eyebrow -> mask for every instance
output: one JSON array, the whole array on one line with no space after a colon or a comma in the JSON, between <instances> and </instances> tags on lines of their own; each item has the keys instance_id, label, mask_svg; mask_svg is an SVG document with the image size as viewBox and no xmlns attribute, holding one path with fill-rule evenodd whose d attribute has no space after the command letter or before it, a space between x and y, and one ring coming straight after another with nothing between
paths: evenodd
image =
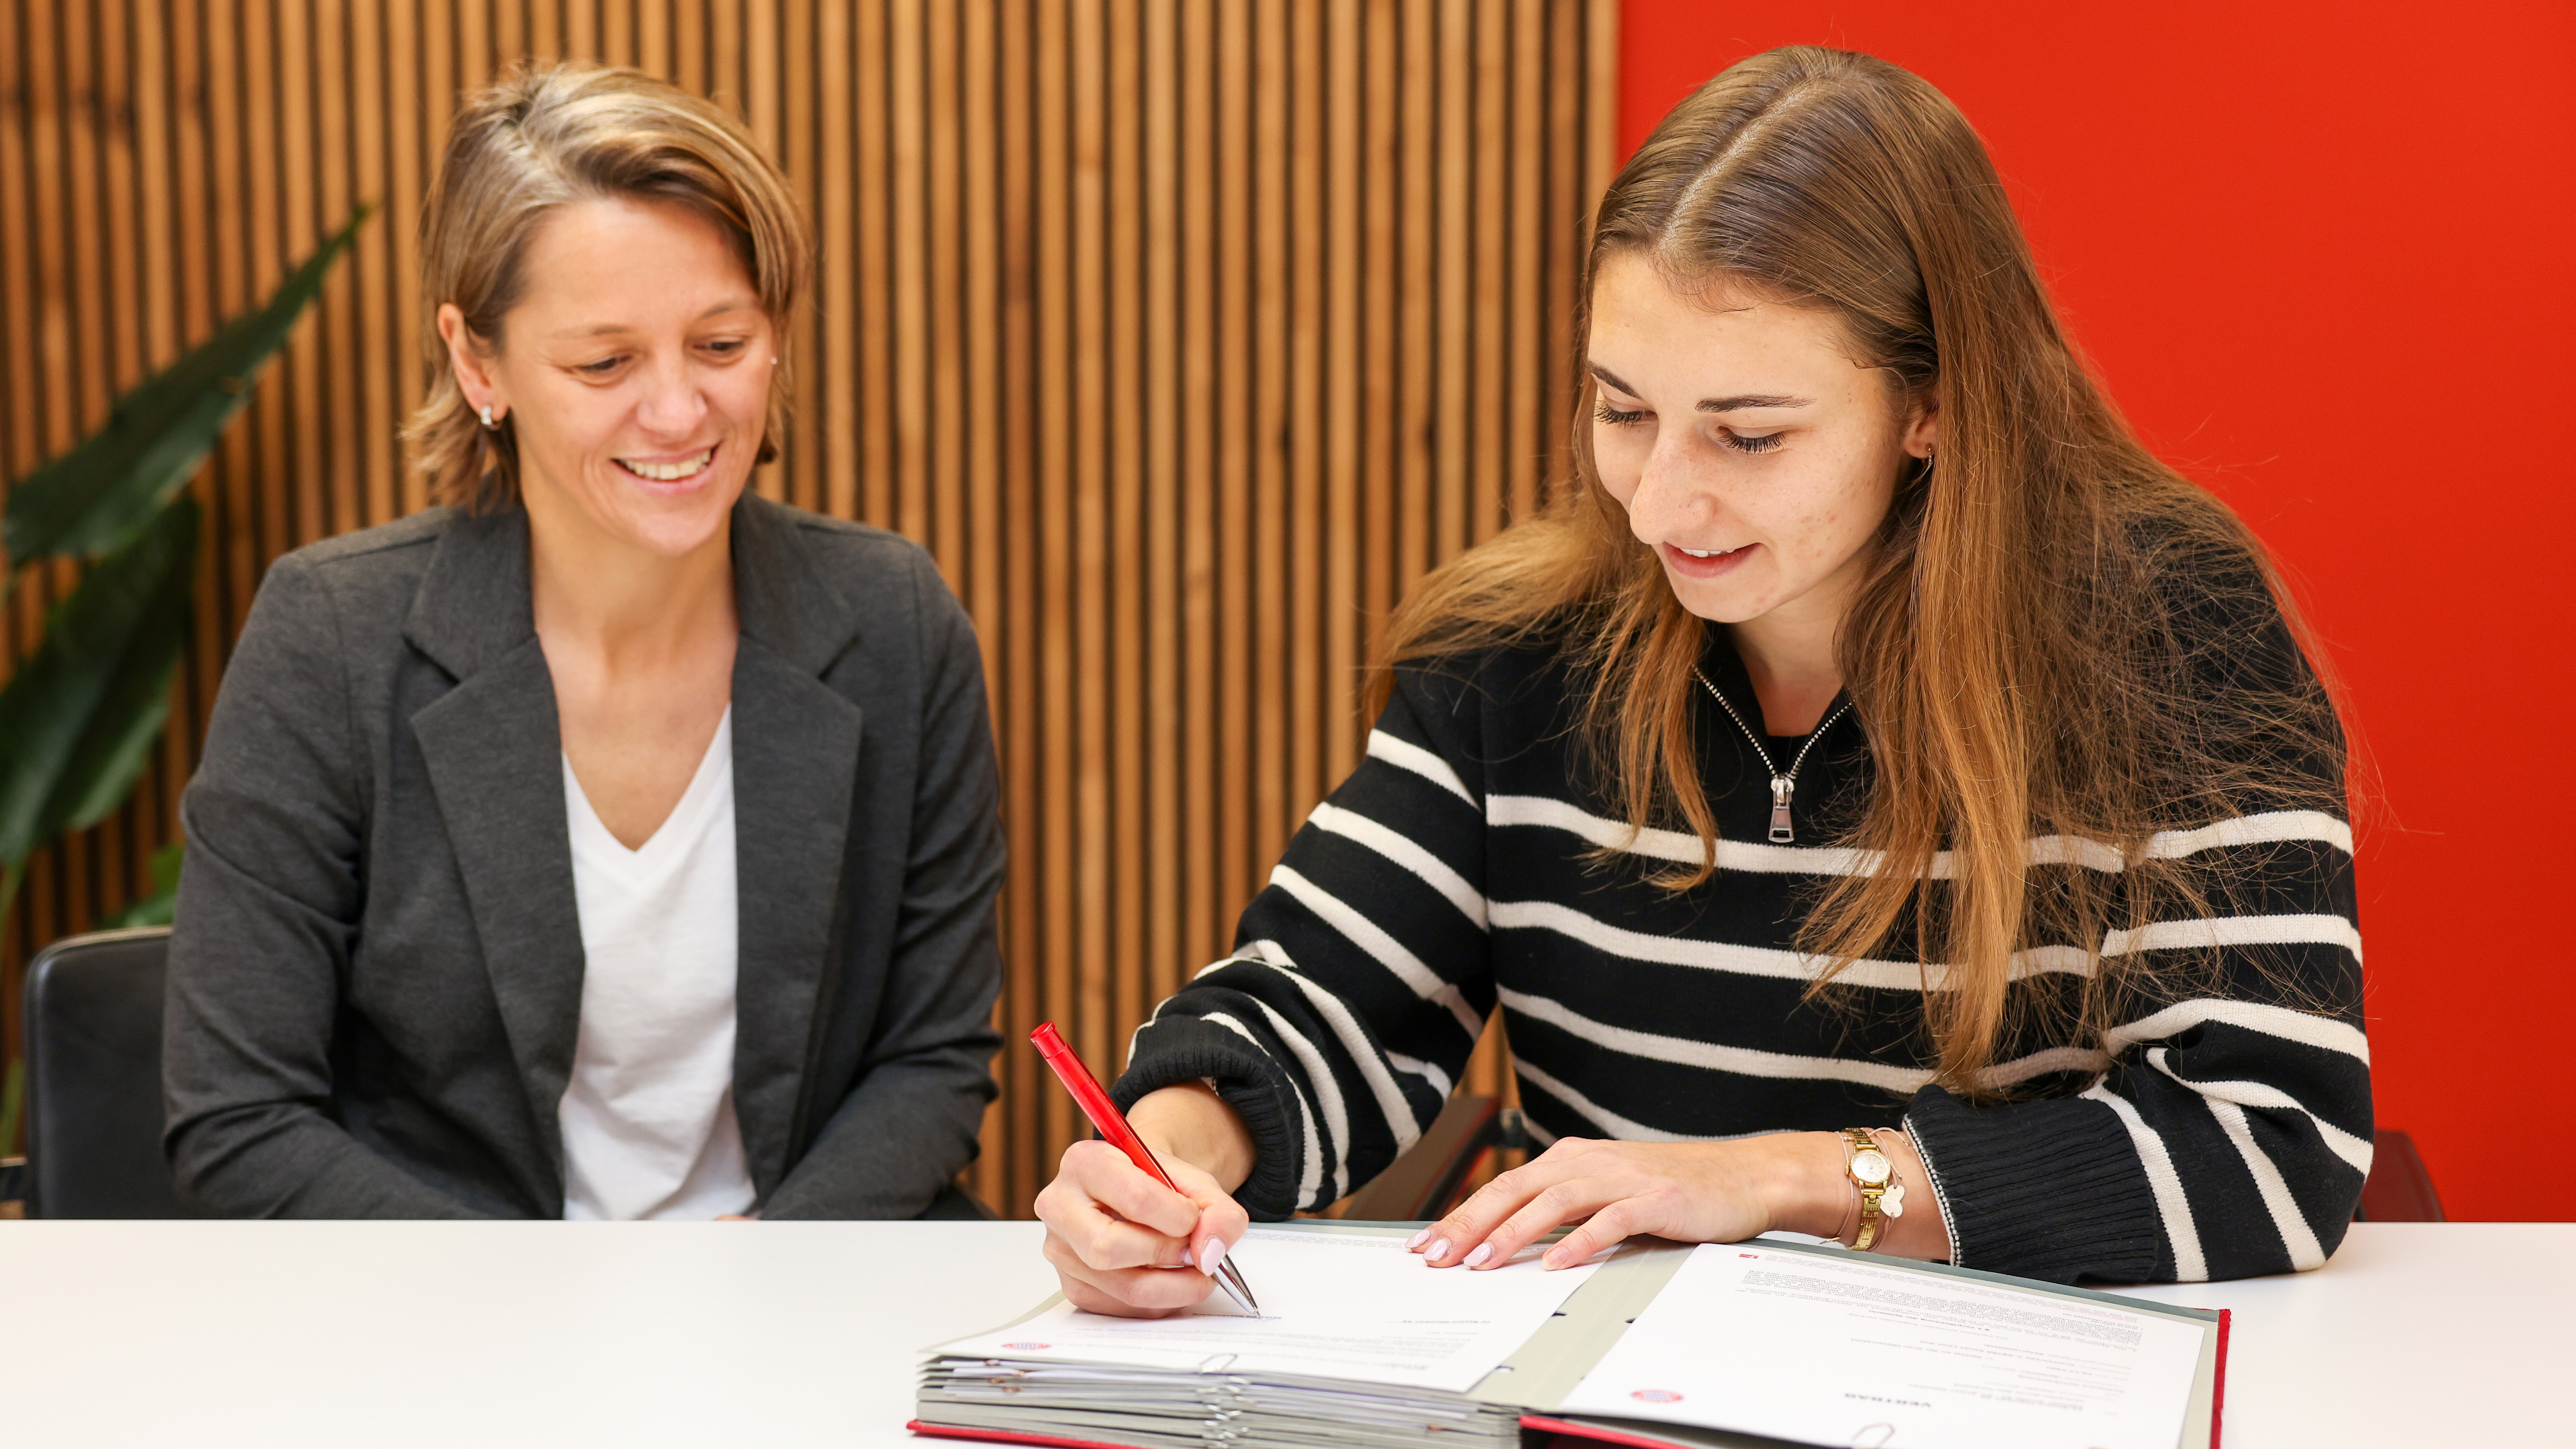
<instances>
[{"instance_id":1,"label":"eyebrow","mask_svg":"<svg viewBox=\"0 0 2576 1449\"><path fill-rule=\"evenodd\" d=\"M1695 406L1699 412L1720 413L1749 409L1772 408L1799 408L1811 405L1813 400L1783 395L1741 395L1730 397L1703 400Z\"/></svg>"},{"instance_id":2,"label":"eyebrow","mask_svg":"<svg viewBox=\"0 0 2576 1449\"><path fill-rule=\"evenodd\" d=\"M1749 394L1701 400L1696 406L1696 411L1707 413L1720 413L1759 408L1798 408L1812 405L1812 399L1770 394ZM1637 390L1597 364L1587 364L1588 370L1599 380L1622 392L1633 396L1638 395Z\"/></svg>"},{"instance_id":3,"label":"eyebrow","mask_svg":"<svg viewBox=\"0 0 2576 1449\"><path fill-rule=\"evenodd\" d=\"M559 331L550 335L557 338L590 337L618 334L635 330L631 325L622 323L601 323L585 329L578 328ZM736 299L717 303L691 320L696 323L727 312L758 309L757 302L746 299Z\"/></svg>"}]
</instances>

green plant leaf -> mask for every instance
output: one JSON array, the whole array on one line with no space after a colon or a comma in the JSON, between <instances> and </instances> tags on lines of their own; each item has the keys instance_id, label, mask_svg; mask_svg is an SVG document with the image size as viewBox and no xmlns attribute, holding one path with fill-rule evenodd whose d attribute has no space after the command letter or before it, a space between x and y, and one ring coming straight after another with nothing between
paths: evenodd
<instances>
[{"instance_id":1,"label":"green plant leaf","mask_svg":"<svg viewBox=\"0 0 2576 1449\"><path fill-rule=\"evenodd\" d=\"M180 498L158 514L128 545L90 568L72 594L49 617L43 642L0 692L0 862L16 863L59 832L91 825L120 805L147 761L168 712L168 683L186 635L198 528L198 509L192 499Z\"/></svg>"},{"instance_id":2,"label":"green plant leaf","mask_svg":"<svg viewBox=\"0 0 2576 1449\"><path fill-rule=\"evenodd\" d=\"M184 855L184 843L174 842L157 850L150 860L150 871L154 886L153 894L135 901L114 916L100 922L98 929L120 929L171 925L174 916L175 896Z\"/></svg>"},{"instance_id":3,"label":"green plant leaf","mask_svg":"<svg viewBox=\"0 0 2576 1449\"><path fill-rule=\"evenodd\" d=\"M10 568L39 556L101 557L122 547L151 521L196 471L226 425L248 401L258 373L284 343L296 319L318 294L327 270L351 245L370 208L362 207L347 225L290 275L265 306L229 321L210 339L118 400L107 425L68 452L43 465L10 487L5 522L0 522Z\"/></svg>"}]
</instances>

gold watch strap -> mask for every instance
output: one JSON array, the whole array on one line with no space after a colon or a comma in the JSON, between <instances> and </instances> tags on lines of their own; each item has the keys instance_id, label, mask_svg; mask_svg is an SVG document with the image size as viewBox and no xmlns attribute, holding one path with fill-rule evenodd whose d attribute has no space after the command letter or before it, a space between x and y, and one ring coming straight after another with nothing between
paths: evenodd
<instances>
[{"instance_id":1,"label":"gold watch strap","mask_svg":"<svg viewBox=\"0 0 2576 1449\"><path fill-rule=\"evenodd\" d=\"M1846 1174L1860 1194L1859 1220L1851 1247L1857 1251L1869 1251L1883 1228L1882 1198L1893 1179L1893 1164L1866 1128L1851 1128L1843 1131L1847 1151Z\"/></svg>"}]
</instances>

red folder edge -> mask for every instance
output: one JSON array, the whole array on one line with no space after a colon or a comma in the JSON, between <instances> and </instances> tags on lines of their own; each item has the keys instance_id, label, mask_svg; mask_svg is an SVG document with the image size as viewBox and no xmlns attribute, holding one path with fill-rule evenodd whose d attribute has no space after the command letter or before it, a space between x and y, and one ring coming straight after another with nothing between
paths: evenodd
<instances>
[{"instance_id":1,"label":"red folder edge","mask_svg":"<svg viewBox=\"0 0 2576 1449\"><path fill-rule=\"evenodd\" d=\"M2212 1390L2212 1420L2210 1442L2211 1449L2219 1449L2230 1331L2232 1319L2232 1309L2217 1310L2218 1317L2215 1362Z\"/></svg>"},{"instance_id":2,"label":"red folder edge","mask_svg":"<svg viewBox=\"0 0 2576 1449\"><path fill-rule=\"evenodd\" d=\"M1008 1431L933 1425L914 1419L907 1422L906 1429L919 1436L1043 1446L1051 1446L1055 1449L1135 1449L1132 1445L1055 1436L1035 1435Z\"/></svg>"},{"instance_id":3,"label":"red folder edge","mask_svg":"<svg viewBox=\"0 0 2576 1449\"><path fill-rule=\"evenodd\" d=\"M1563 1420L1541 1415L1524 1413L1519 1421L1523 1429L1567 1435L1598 1442L1627 1446L1631 1449L1673 1449L1675 1441L1628 1433L1599 1425Z\"/></svg>"},{"instance_id":4,"label":"red folder edge","mask_svg":"<svg viewBox=\"0 0 2576 1449\"><path fill-rule=\"evenodd\" d=\"M1673 1449L1674 1441L1612 1429L1602 1425L1570 1421L1526 1412L1520 1418L1522 1429L1563 1435L1634 1449ZM2210 1449L2220 1449L2223 1405L2232 1310L2217 1310L2215 1362L2212 1387Z\"/></svg>"}]
</instances>

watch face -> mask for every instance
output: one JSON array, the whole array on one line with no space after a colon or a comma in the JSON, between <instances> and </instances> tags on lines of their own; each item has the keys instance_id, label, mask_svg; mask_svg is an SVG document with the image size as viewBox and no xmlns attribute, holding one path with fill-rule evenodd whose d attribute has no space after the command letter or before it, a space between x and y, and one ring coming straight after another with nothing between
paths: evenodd
<instances>
[{"instance_id":1,"label":"watch face","mask_svg":"<svg viewBox=\"0 0 2576 1449\"><path fill-rule=\"evenodd\" d=\"M1883 1155L1875 1151L1856 1153L1850 1164L1850 1173L1862 1183L1874 1185L1886 1182L1891 1175L1890 1163Z\"/></svg>"}]
</instances>

